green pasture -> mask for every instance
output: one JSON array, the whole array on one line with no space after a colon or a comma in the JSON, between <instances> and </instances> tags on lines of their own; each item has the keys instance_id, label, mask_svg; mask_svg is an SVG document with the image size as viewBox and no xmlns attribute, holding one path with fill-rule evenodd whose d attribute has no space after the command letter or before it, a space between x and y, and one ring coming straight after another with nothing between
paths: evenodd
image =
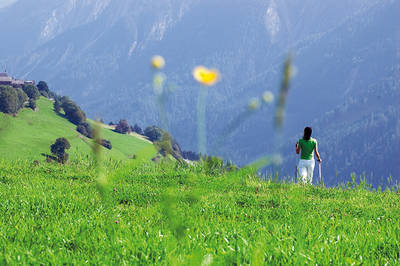
<instances>
[{"instance_id":1,"label":"green pasture","mask_svg":"<svg viewBox=\"0 0 400 266\"><path fill-rule=\"evenodd\" d=\"M41 162L37 164L26 160L0 160L0 264L59 264L142 265L152 264L165 265L283 265L290 264L305 265L398 265L400 261L400 195L395 191L370 191L359 185L351 184L336 188L328 188L262 181L249 169L227 172L204 163L193 166L184 166L177 163L139 164L133 160L124 162L105 159L103 172L99 172L92 160L71 160L67 165ZM101 182L97 182L99 173L102 177Z\"/></svg>"},{"instance_id":2,"label":"green pasture","mask_svg":"<svg viewBox=\"0 0 400 266\"><path fill-rule=\"evenodd\" d=\"M71 123L61 115L56 114L53 109L53 102L48 99L41 97L37 102L38 109L36 111L26 108L22 109L15 117L0 113L0 158L13 159L45 160L45 157L41 154L50 154L50 146L58 137L64 137L68 139L71 144L71 149L67 151L70 155L70 159L76 159L91 155L91 148L92 140L83 136L76 131L76 125ZM155 156L156 150L152 144L135 136L119 134L105 127L101 130L103 138L110 140L113 147L111 151L104 148L102 148L106 157L120 160L132 158L135 154L137 158L146 159L150 159Z\"/></svg>"}]
</instances>

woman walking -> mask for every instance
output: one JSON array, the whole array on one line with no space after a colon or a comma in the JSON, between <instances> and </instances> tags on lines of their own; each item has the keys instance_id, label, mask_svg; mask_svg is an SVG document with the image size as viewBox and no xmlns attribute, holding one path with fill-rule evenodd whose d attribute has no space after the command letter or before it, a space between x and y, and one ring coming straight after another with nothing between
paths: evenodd
<instances>
[{"instance_id":1,"label":"woman walking","mask_svg":"<svg viewBox=\"0 0 400 266\"><path fill-rule=\"evenodd\" d=\"M318 151L318 144L317 140L311 137L312 131L312 127L305 127L303 138L299 140L296 144L296 153L299 154L301 150L301 157L298 166L298 172L302 182L307 184L312 184L312 181L315 164L314 157L314 150L318 161L320 164L322 161Z\"/></svg>"}]
</instances>

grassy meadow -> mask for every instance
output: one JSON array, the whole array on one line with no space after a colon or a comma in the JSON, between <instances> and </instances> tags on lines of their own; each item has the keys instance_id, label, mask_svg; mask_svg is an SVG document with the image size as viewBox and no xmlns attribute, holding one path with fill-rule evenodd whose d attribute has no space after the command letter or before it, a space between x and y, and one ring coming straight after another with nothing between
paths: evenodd
<instances>
[{"instance_id":1,"label":"grassy meadow","mask_svg":"<svg viewBox=\"0 0 400 266\"><path fill-rule=\"evenodd\" d=\"M188 165L174 160L162 159L157 164L150 161L158 153L153 144L140 136L118 134L105 125L101 126L101 137L111 141L113 147L111 151L102 147L93 155L93 141L78 133L75 126L54 111L52 101L42 98L37 102L38 110L23 109L14 117L0 113L0 264L44 265L55 264L148 265L261 265L268 264L359 265L363 264L400 265L400 195L398 190L372 191L362 182L358 185L354 180L336 188L315 187L275 180L261 180L253 168L228 170L213 159ZM70 159L65 166L55 162L46 162L43 154L50 154L49 146L59 137L66 137L71 144Z\"/></svg>"},{"instance_id":2,"label":"grassy meadow","mask_svg":"<svg viewBox=\"0 0 400 266\"><path fill-rule=\"evenodd\" d=\"M251 169L227 172L206 163L188 166L171 163L154 164L137 160L121 161L105 160L102 175L107 177L99 183L96 162L89 160L71 160L66 166L55 163L33 163L27 160L0 160L0 264L129 264L232 265L245 264L258 265L269 264L358 265L363 264L398 265L400 258L400 194L389 190L373 192L354 184L337 188L325 188L260 180Z\"/></svg>"},{"instance_id":3,"label":"grassy meadow","mask_svg":"<svg viewBox=\"0 0 400 266\"><path fill-rule=\"evenodd\" d=\"M91 155L92 149L90 145L93 142L76 131L76 125L72 124L64 117L56 113L53 109L53 102L47 98L41 97L37 102L37 111L25 108L18 112L17 116L13 117L0 112L0 158L15 159L21 159L44 160L45 158L41 153L50 154L50 145L54 143L57 138L65 136L71 144L71 149L66 152L70 154L70 159L77 159ZM105 139L110 140L113 148L109 150L102 148L104 155L108 158L112 158L118 160L124 160L130 158L134 155L144 159L151 159L157 153L153 145L141 138L129 135L124 135L114 132L104 124L101 134Z\"/></svg>"}]
</instances>

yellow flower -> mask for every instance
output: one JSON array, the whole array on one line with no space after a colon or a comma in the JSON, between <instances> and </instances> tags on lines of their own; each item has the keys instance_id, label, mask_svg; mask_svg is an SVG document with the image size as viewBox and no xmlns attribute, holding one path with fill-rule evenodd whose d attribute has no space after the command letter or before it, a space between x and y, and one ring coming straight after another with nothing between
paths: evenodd
<instances>
[{"instance_id":1,"label":"yellow flower","mask_svg":"<svg viewBox=\"0 0 400 266\"><path fill-rule=\"evenodd\" d=\"M268 104L272 102L273 102L274 98L274 96L272 92L268 91L266 91L265 93L264 91L263 98L264 102Z\"/></svg>"},{"instance_id":2,"label":"yellow flower","mask_svg":"<svg viewBox=\"0 0 400 266\"><path fill-rule=\"evenodd\" d=\"M200 83L207 86L211 86L218 82L220 75L217 69L209 69L203 66L197 66L193 71L193 75L194 79Z\"/></svg>"},{"instance_id":3,"label":"yellow flower","mask_svg":"<svg viewBox=\"0 0 400 266\"><path fill-rule=\"evenodd\" d=\"M153 56L151 60L151 65L156 69L162 69L165 65L165 61L163 57L158 55L154 56Z\"/></svg>"}]
</instances>

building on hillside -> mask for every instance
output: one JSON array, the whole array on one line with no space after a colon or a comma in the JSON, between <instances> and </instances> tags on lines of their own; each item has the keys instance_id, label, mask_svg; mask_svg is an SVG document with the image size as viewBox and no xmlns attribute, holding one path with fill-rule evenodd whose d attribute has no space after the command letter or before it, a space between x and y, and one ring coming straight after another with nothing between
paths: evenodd
<instances>
[{"instance_id":1,"label":"building on hillside","mask_svg":"<svg viewBox=\"0 0 400 266\"><path fill-rule=\"evenodd\" d=\"M7 75L9 74L5 73L0 73L0 85L6 85L11 86L12 82L12 78Z\"/></svg>"},{"instance_id":2,"label":"building on hillside","mask_svg":"<svg viewBox=\"0 0 400 266\"><path fill-rule=\"evenodd\" d=\"M3 72L1 73L0 74L0 85L4 85L11 86L15 88L21 88L25 85L34 85L36 84L35 81L27 81L13 78L13 77L8 76L8 74L7 72Z\"/></svg>"}]
</instances>

